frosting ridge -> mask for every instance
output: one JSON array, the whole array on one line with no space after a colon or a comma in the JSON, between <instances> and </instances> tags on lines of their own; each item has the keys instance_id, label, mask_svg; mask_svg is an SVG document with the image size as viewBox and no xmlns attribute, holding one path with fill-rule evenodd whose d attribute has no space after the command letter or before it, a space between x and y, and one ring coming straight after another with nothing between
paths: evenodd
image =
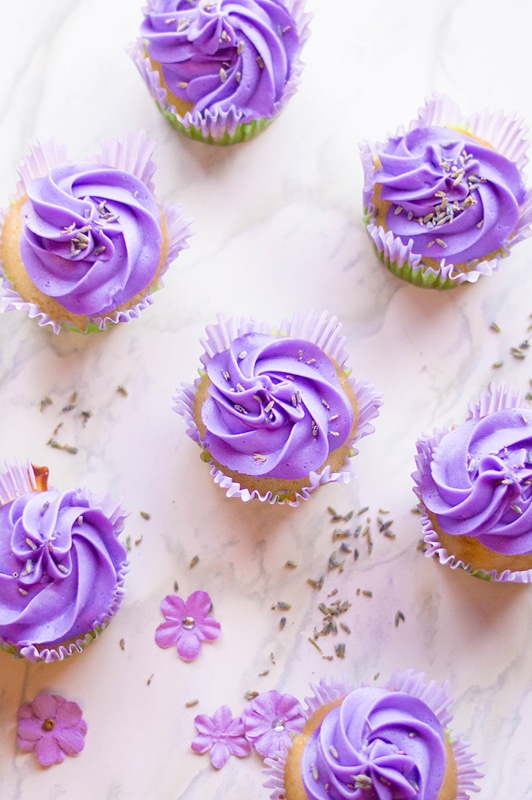
<instances>
[{"instance_id":1,"label":"frosting ridge","mask_svg":"<svg viewBox=\"0 0 532 800\"><path fill-rule=\"evenodd\" d=\"M141 27L141 38L146 42L149 57L160 66L168 90L182 100L192 104L194 111L215 113L227 111L234 107L241 111L241 121L272 116L290 78L301 45L294 18L281 0L161 0L151 0Z\"/></svg>"},{"instance_id":2,"label":"frosting ridge","mask_svg":"<svg viewBox=\"0 0 532 800\"><path fill-rule=\"evenodd\" d=\"M385 210L380 212L378 221L406 244L413 239L412 253L460 264L478 260L499 252L506 253L509 241L516 230L526 192L520 172L517 166L490 146L461 130L436 126L414 128L404 135L394 137L376 148L378 167L375 172L375 183L380 189L380 200L385 202Z\"/></svg>"},{"instance_id":3,"label":"frosting ridge","mask_svg":"<svg viewBox=\"0 0 532 800\"><path fill-rule=\"evenodd\" d=\"M149 188L135 175L114 167L87 163L61 165L52 168L47 176L31 180L26 187L28 199L22 207L23 231L20 243L21 255L30 278L42 293L54 298L73 314L98 315L107 313L149 287L156 275L162 256L161 216L156 202Z\"/></svg>"},{"instance_id":4,"label":"frosting ridge","mask_svg":"<svg viewBox=\"0 0 532 800\"><path fill-rule=\"evenodd\" d=\"M337 449L349 439L354 419L353 409L341 386L334 363L319 347L311 342L297 338L271 336L263 333L249 332L233 340L227 349L212 356L205 367L210 380L209 395L203 405L201 414L205 429L203 444L213 457L228 468L250 475L288 479L302 478L323 465L331 451Z\"/></svg>"},{"instance_id":5,"label":"frosting ridge","mask_svg":"<svg viewBox=\"0 0 532 800\"><path fill-rule=\"evenodd\" d=\"M418 800L436 800L445 774L446 763L444 731L434 712L420 699L404 692L387 690L374 687L361 687L350 692L340 704L327 713L321 724L311 735L303 751L301 766L303 783L309 800L348 800L389 800L395 796Z\"/></svg>"},{"instance_id":6,"label":"frosting ridge","mask_svg":"<svg viewBox=\"0 0 532 800\"><path fill-rule=\"evenodd\" d=\"M103 625L118 606L126 563L126 550L118 539L124 515L108 509L109 502L106 496L98 500L83 489L65 492L50 489L43 491L30 491L0 506L0 593L2 600L0 607L0 639L8 645L35 647L53 645L86 634L95 627Z\"/></svg>"},{"instance_id":7,"label":"frosting ridge","mask_svg":"<svg viewBox=\"0 0 532 800\"><path fill-rule=\"evenodd\" d=\"M418 478L421 499L427 509L435 515L442 530L449 534L473 536L490 550L507 555L532 553L532 424L528 421L529 408L500 408L484 416L475 415L460 426L448 432L434 445L429 462Z\"/></svg>"}]
</instances>

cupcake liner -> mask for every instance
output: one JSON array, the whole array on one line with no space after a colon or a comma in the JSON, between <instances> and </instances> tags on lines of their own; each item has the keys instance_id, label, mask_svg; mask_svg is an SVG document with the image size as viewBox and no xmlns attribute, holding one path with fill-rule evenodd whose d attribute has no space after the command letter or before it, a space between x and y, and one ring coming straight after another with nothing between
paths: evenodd
<instances>
[{"instance_id":1,"label":"cupcake liner","mask_svg":"<svg viewBox=\"0 0 532 800\"><path fill-rule=\"evenodd\" d=\"M252 318L231 318L226 320L219 314L217 324L206 326L206 337L200 340L204 350L200 360L204 369L215 354L227 350L234 339L246 333L254 332L305 339L318 346L348 374L346 369L347 354L345 350L345 337L340 335L340 325L337 319L326 312L320 314L312 311L306 314L296 313L290 321L283 321L279 329L272 331L272 326L265 322L257 322ZM215 483L225 490L227 497L236 497L245 502L255 498L271 504L282 503L297 507L301 500L307 500L320 485L332 482L348 483L351 478L350 461L349 457L339 472L333 471L328 465L320 472L310 471L308 477L308 486L302 487L295 497L263 492L257 489L249 491L215 465L211 465L211 474ZM356 380L349 374L348 380L356 397L359 408L357 428L353 437L349 442L350 456L358 453L355 443L375 430L371 422L378 414L383 399L369 382ZM194 416L194 406L196 393L202 378L201 374L194 384L180 384L174 396L174 410L185 420L187 435L202 447L201 437ZM210 457L204 452L205 460L210 464Z\"/></svg>"},{"instance_id":2,"label":"cupcake liner","mask_svg":"<svg viewBox=\"0 0 532 800\"><path fill-rule=\"evenodd\" d=\"M508 255L511 247L532 235L532 189L527 189L516 229L508 241L504 243L501 253L472 262L466 272L460 271L443 257L437 266L424 265L422 255L412 253L413 240L404 243L390 231L375 223L373 217L375 208L371 200L376 183L375 164L378 148L385 144L364 142L359 145L364 174L363 202L364 206L364 221L376 253L384 265L397 277L418 287L445 290L467 283L476 283L481 276L495 274L500 268L501 258ZM494 149L516 165L524 180L524 169L529 160L526 153L529 144L527 138L528 129L523 120L515 115L509 115L500 110L493 112L485 110L463 117L457 104L444 95L435 95L426 99L425 105L418 110L418 117L408 125L407 130L428 126L459 128L491 144ZM401 125L392 136L403 136L406 131Z\"/></svg>"},{"instance_id":3,"label":"cupcake liner","mask_svg":"<svg viewBox=\"0 0 532 800\"><path fill-rule=\"evenodd\" d=\"M152 67L143 39L139 39L127 48L128 54L135 64L160 112L176 129L189 138L209 144L220 145L230 145L250 140L266 129L282 110L288 101L297 91L304 65L299 56L294 59L290 76L285 86L281 97L275 104L271 116L250 120L244 118L244 112L233 105L225 111L207 109L203 112L188 111L183 115L168 101L167 90L162 84L159 72ZM300 52L310 33L309 24L312 14L305 12L305 0L286 0L285 6L295 21L299 37Z\"/></svg>"},{"instance_id":4,"label":"cupcake liner","mask_svg":"<svg viewBox=\"0 0 532 800\"><path fill-rule=\"evenodd\" d=\"M28 492L37 491L37 486L35 478L35 474L31 463L28 461L23 464L16 462L12 464L5 463L3 467L4 471L0 473L0 507L11 502L19 496Z\"/></svg>"},{"instance_id":5,"label":"cupcake liner","mask_svg":"<svg viewBox=\"0 0 532 800\"><path fill-rule=\"evenodd\" d=\"M421 523L423 538L426 545L425 556L429 558L437 558L440 563L453 569L462 569L474 576L485 580L497 582L532 583L532 569L520 570L493 570L473 569L471 564L466 563L448 551L440 542L438 533L422 500L421 487L422 477L430 467L434 452L444 437L451 431L452 426L434 430L432 435L423 434L416 443L417 452L415 457L416 469L412 474L414 483L413 490L417 498L421 514ZM482 394L478 400L470 403L465 420L479 419L499 410L517 408L526 408L530 406L525 399L523 393L504 384L498 385L490 384L488 391Z\"/></svg>"},{"instance_id":6,"label":"cupcake liner","mask_svg":"<svg viewBox=\"0 0 532 800\"><path fill-rule=\"evenodd\" d=\"M117 581L112 601L108 609L95 618L91 629L84 633L62 642L53 644L45 643L18 645L0 637L0 648L17 657L23 657L33 662L44 662L61 661L75 653L80 652L97 637L105 629L121 606L125 592L124 585L126 576L129 570L129 563L126 559L117 571ZM4 464L4 470L0 475L0 506L9 503L30 491L38 491L33 467L28 460L23 464L16 462L12 464ZM121 508L120 504L113 500L108 493L96 494L85 487L79 490L79 496L82 501L87 501L92 508L100 508L112 524L114 534L118 537L123 530L128 513Z\"/></svg>"},{"instance_id":7,"label":"cupcake liner","mask_svg":"<svg viewBox=\"0 0 532 800\"><path fill-rule=\"evenodd\" d=\"M142 311L153 303L151 292L129 308L111 311L101 315L90 316L86 329L81 329L72 324L59 322L53 319L36 304L20 296L5 273L0 260L0 312L23 311L32 319L36 319L40 327L50 326L55 335L63 329L83 333L102 331L115 324L127 322L140 317ZM151 193L156 194L153 179L156 165L152 158L155 144L144 131L125 135L124 140L114 139L102 143L100 154L84 159L88 163L102 164L129 172L145 184ZM46 176L53 168L69 162L66 146L50 141L34 143L18 169L19 176L14 203L27 193L27 186L32 180ZM166 226L168 245L167 257L159 272L157 288L163 287L162 277L181 251L189 246L187 239L191 236L190 224L184 218L181 206L174 203L163 203L158 205ZM5 222L6 210L0 211L0 230Z\"/></svg>"},{"instance_id":8,"label":"cupcake liner","mask_svg":"<svg viewBox=\"0 0 532 800\"><path fill-rule=\"evenodd\" d=\"M449 694L449 681L440 686L435 680L428 681L424 673L410 669L405 671L396 670L384 688L393 691L404 692L423 701L434 713L446 733L452 748L457 770L457 789L456 800L468 800L470 793L478 791L477 781L482 775L470 747L453 733L449 734L448 727L453 718L450 708L452 700ZM357 688L368 686L367 683L352 684L345 678L341 681L329 681L322 679L318 685L311 687L313 694L305 698L306 706L303 713L307 720L320 708L331 702L342 699L350 692ZM271 790L271 800L286 800L284 778L286 755L265 759L263 773L266 777L264 787Z\"/></svg>"},{"instance_id":9,"label":"cupcake liner","mask_svg":"<svg viewBox=\"0 0 532 800\"><path fill-rule=\"evenodd\" d=\"M42 662L49 663L55 661L61 661L81 651L98 638L103 631L109 624L121 606L125 592L124 585L126 576L129 570L129 564L125 562L118 572L117 585L112 603L108 611L95 621L91 630L67 642L50 645L29 645L17 647L9 643L5 644L0 637L0 647L18 657L23 657L32 662Z\"/></svg>"},{"instance_id":10,"label":"cupcake liner","mask_svg":"<svg viewBox=\"0 0 532 800\"><path fill-rule=\"evenodd\" d=\"M479 766L469 745L462 740L453 732L449 732L448 727L452 722L453 716L450 707L453 701L449 693L450 682L446 680L442 686L433 680L426 683L426 675L411 669L404 672L397 670L393 673L386 687L394 691L399 691L407 693L420 699L432 710L445 730L452 748L457 770L457 789L456 800L468 800L471 792L479 792L477 782L482 776Z\"/></svg>"}]
</instances>

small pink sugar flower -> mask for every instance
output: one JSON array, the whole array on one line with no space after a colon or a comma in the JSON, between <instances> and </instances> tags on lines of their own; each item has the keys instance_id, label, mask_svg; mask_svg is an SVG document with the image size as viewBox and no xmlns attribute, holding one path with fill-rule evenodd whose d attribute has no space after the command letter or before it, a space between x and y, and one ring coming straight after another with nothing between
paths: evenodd
<instances>
[{"instance_id":1,"label":"small pink sugar flower","mask_svg":"<svg viewBox=\"0 0 532 800\"><path fill-rule=\"evenodd\" d=\"M230 755L241 758L249 755L251 751L251 744L246 740L244 723L241 718L233 718L230 709L226 704L215 710L213 717L204 714L196 715L194 722L199 735L192 741L191 746L192 750L200 754L209 752L212 765L217 769L221 769L226 763Z\"/></svg>"},{"instance_id":2,"label":"small pink sugar flower","mask_svg":"<svg viewBox=\"0 0 532 800\"><path fill-rule=\"evenodd\" d=\"M264 757L273 757L284 754L290 747L294 735L301 732L305 721L301 705L296 698L288 694L282 694L275 690L259 693L244 709L242 717L245 727L247 739L251 742L258 753Z\"/></svg>"},{"instance_id":3,"label":"small pink sugar flower","mask_svg":"<svg viewBox=\"0 0 532 800\"><path fill-rule=\"evenodd\" d=\"M166 596L161 604L161 610L166 620L157 627L155 634L155 641L161 647L166 648L176 645L178 654L184 661L192 661L198 656L203 641L217 639L221 631L220 623L211 616L212 606L211 598L207 592L199 590L192 593L186 601L175 595Z\"/></svg>"},{"instance_id":4,"label":"small pink sugar flower","mask_svg":"<svg viewBox=\"0 0 532 800\"><path fill-rule=\"evenodd\" d=\"M75 755L82 751L85 743L84 738L87 731L87 725L77 704L58 695L41 693L32 702L24 703L18 710L18 727L17 744L23 751L34 751L40 763L44 766L49 766L63 761L66 757Z\"/></svg>"}]
</instances>

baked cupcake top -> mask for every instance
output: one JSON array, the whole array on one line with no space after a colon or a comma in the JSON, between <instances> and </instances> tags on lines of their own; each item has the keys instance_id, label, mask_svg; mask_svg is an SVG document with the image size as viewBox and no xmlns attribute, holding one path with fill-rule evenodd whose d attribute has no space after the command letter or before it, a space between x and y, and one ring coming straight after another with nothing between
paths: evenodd
<instances>
[{"instance_id":1,"label":"baked cupcake top","mask_svg":"<svg viewBox=\"0 0 532 800\"><path fill-rule=\"evenodd\" d=\"M414 474L415 490L424 512L424 525L431 552L440 548L441 532L448 537L449 547L464 537L473 539L493 553L511 557L532 554L532 409L519 393L505 386L492 385L479 401L470 405L466 419L462 424L421 438L417 444L417 470ZM522 581L529 574L528 570L520 573Z\"/></svg>"},{"instance_id":2,"label":"baked cupcake top","mask_svg":"<svg viewBox=\"0 0 532 800\"><path fill-rule=\"evenodd\" d=\"M55 660L78 651L92 638L110 619L121 603L127 560L126 549L118 539L126 514L106 495L98 497L85 488L64 492L47 488L48 469L13 465L0 475L0 644L5 648L33 660Z\"/></svg>"},{"instance_id":3,"label":"baked cupcake top","mask_svg":"<svg viewBox=\"0 0 532 800\"><path fill-rule=\"evenodd\" d=\"M304 0L149 0L138 40L130 49L130 54L159 106L172 123L189 136L215 143L228 144L253 136L278 113L296 89L303 66L299 56L302 46L308 35L308 16L304 11Z\"/></svg>"},{"instance_id":4,"label":"baked cupcake top","mask_svg":"<svg viewBox=\"0 0 532 800\"><path fill-rule=\"evenodd\" d=\"M314 343L298 338L282 338L262 333L249 332L233 340L227 350L213 355L206 365L206 372L210 380L209 395L202 406L201 415L205 428L203 444L213 457L231 469L257 476L294 479L301 478L322 466L331 451L343 445L350 435L354 418L353 409L342 387L336 370L330 358Z\"/></svg>"},{"instance_id":5,"label":"baked cupcake top","mask_svg":"<svg viewBox=\"0 0 532 800\"><path fill-rule=\"evenodd\" d=\"M361 796L366 798L407 797L429 800L436 800L446 772L445 733L434 712L420 699L403 692L392 692L376 687L361 687L348 694L342 702L328 713L306 742L301 761L301 775L307 797L311 800L318 800L328 794L327 786L334 786L337 798L355 797L358 789Z\"/></svg>"},{"instance_id":6,"label":"baked cupcake top","mask_svg":"<svg viewBox=\"0 0 532 800\"><path fill-rule=\"evenodd\" d=\"M306 700L305 723L286 751L265 760L266 787L270 789L272 800L391 800L467 800L471 791L478 791L476 783L480 775L467 745L448 730L452 717L448 683L441 685L434 681L428 681L423 673L409 670L395 672L384 687L352 686L346 681L331 682L321 681Z\"/></svg>"},{"instance_id":7,"label":"baked cupcake top","mask_svg":"<svg viewBox=\"0 0 532 800\"><path fill-rule=\"evenodd\" d=\"M2 238L3 304L5 308L19 307L29 300L30 316L41 315L40 324L51 324L57 332L62 322L83 330L91 325L102 328L109 322L125 321L135 315L150 301L151 291L157 287L170 262L185 245L188 231L179 206L171 204L159 205L154 194L153 175L156 165L151 159L153 145L142 133L128 138L122 143L115 141L105 144L102 153L93 161L71 163L67 161L65 149L51 144L44 146L36 145L20 169L21 181L18 187L18 196L5 216ZM21 258L24 274L12 264L16 256Z\"/></svg>"},{"instance_id":8,"label":"baked cupcake top","mask_svg":"<svg viewBox=\"0 0 532 800\"><path fill-rule=\"evenodd\" d=\"M381 257L401 266L404 261L414 273L395 274L423 285L423 271L428 285L445 288L467 281L473 282L497 268L500 257L508 254L511 246L530 234L531 196L524 183L523 167L527 162L523 122L514 118L506 118L500 113L489 115L483 113L464 119L456 106L446 98L436 97L429 99L407 131L402 130L382 143L361 146L365 174L364 203L367 215L368 231Z\"/></svg>"},{"instance_id":9,"label":"baked cupcake top","mask_svg":"<svg viewBox=\"0 0 532 800\"><path fill-rule=\"evenodd\" d=\"M349 457L355 453L354 443L374 430L370 422L377 414L382 400L369 383L353 379L346 365L345 337L341 336L338 320L327 313L310 312L304 315L298 314L275 331L267 324L248 319L227 321L220 317L217 325L208 326L200 378L193 385L183 384L176 394L176 410L188 423L187 433L204 449L203 458L212 464L215 480L228 490L228 494L245 500L255 497L273 502L289 502L295 505L323 482L349 479Z\"/></svg>"},{"instance_id":10,"label":"baked cupcake top","mask_svg":"<svg viewBox=\"0 0 532 800\"><path fill-rule=\"evenodd\" d=\"M200 113L219 110L226 111L232 106L241 109L243 121L273 114L276 104L281 98L299 48L299 39L296 25L283 0L158 0L150 1L141 30L141 36L147 43L148 56L161 66L163 78L173 93Z\"/></svg>"}]
</instances>

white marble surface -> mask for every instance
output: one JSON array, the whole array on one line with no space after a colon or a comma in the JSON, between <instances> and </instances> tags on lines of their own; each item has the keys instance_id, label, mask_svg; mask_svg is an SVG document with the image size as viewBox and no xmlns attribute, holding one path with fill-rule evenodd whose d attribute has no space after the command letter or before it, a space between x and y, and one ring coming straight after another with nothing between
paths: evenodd
<instances>
[{"instance_id":1,"label":"white marble surface","mask_svg":"<svg viewBox=\"0 0 532 800\"><path fill-rule=\"evenodd\" d=\"M469 111L482 107L514 109L532 124L532 96L527 87L532 7L526 0L395 1L308 0L314 18L301 88L275 124L255 141L226 150L184 140L158 114L124 50L136 33L141 11L132 0L31 0L18 4L0 0L0 195L5 205L16 182L15 166L32 140L50 137L65 141L74 157L93 152L101 139L143 127L158 141L156 185L161 199L177 199L195 222L192 242L167 275L165 288L139 320L102 335L50 334L17 312L0 316L0 460L21 457L51 466L51 483L64 489L85 483L95 490L110 489L131 512L126 531L132 543L126 601L109 629L81 655L53 665L32 665L0 652L0 795L7 800L174 800L265 799L259 758L233 759L219 773L189 749L195 715L228 703L235 714L243 709L245 691L275 688L304 697L309 683L325 675L384 681L395 667L420 669L437 680L450 679L455 700L455 729L464 733L485 764L481 798L532 798L532 767L528 748L532 731L532 588L494 585L442 568L416 551L420 532L411 480L415 440L420 433L463 418L468 403L495 377L528 391L532 356L517 361L508 351L528 338L532 300L532 239L516 247L498 275L453 292L437 293L412 288L392 277L374 257L361 222L361 174L357 142L380 137L412 119L427 93L444 90ZM174 386L196 376L202 330L220 311L278 322L295 309L327 308L342 320L355 373L374 382L385 398L375 435L362 441L350 484L325 487L297 510L229 500L215 484L171 406ZM89 728L84 753L48 770L16 748L15 715L20 704L44 689L63 694L81 703ZM210 591L223 634L190 665L154 644L160 601L176 582L184 595L200 587ZM326 573L333 532L328 505L342 513L368 505L374 531L374 552L347 557L344 570ZM325 660L307 640L322 618L317 606L334 589L352 604L345 618L353 633L322 640L323 655L333 655L335 642L346 642L345 659ZM395 541L375 532L380 508L394 520ZM46 445L60 421L59 440L79 448L76 456ZM290 603L285 630L279 631L278 600ZM77 409L62 413L73 392L79 393ZM326 575L320 594L306 581ZM38 405L45 394L54 402L41 412ZM93 413L83 428L80 411Z\"/></svg>"}]
</instances>

